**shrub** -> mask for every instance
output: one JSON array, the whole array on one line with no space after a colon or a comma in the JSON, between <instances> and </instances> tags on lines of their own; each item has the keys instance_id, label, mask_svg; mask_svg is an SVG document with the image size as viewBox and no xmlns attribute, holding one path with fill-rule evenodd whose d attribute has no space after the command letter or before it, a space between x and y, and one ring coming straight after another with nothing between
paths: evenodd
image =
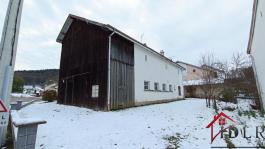
<instances>
[{"instance_id":1,"label":"shrub","mask_svg":"<svg viewBox=\"0 0 265 149\"><path fill-rule=\"evenodd\" d=\"M222 101L227 102L237 103L236 96L236 92L232 89L224 89L222 92L223 97Z\"/></svg>"},{"instance_id":2,"label":"shrub","mask_svg":"<svg viewBox=\"0 0 265 149\"><path fill-rule=\"evenodd\" d=\"M242 116L242 113L239 109L238 111L238 115L241 116Z\"/></svg>"},{"instance_id":3,"label":"shrub","mask_svg":"<svg viewBox=\"0 0 265 149\"><path fill-rule=\"evenodd\" d=\"M19 76L14 75L13 84L12 88L12 92L22 93L23 91L23 87L25 82L23 78Z\"/></svg>"},{"instance_id":4,"label":"shrub","mask_svg":"<svg viewBox=\"0 0 265 149\"><path fill-rule=\"evenodd\" d=\"M234 107L226 107L224 108L223 109L223 110L232 111L236 110L235 109Z\"/></svg>"},{"instance_id":5,"label":"shrub","mask_svg":"<svg viewBox=\"0 0 265 149\"><path fill-rule=\"evenodd\" d=\"M51 102L55 100L57 100L57 92L52 90L46 90L48 91L44 91L43 94L42 99L45 101Z\"/></svg>"}]
</instances>

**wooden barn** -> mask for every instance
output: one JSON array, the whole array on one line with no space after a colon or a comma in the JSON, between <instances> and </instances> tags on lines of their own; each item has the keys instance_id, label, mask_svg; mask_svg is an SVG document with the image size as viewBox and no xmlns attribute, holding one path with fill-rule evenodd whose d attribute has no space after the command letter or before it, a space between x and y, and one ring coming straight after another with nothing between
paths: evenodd
<instances>
[{"instance_id":1,"label":"wooden barn","mask_svg":"<svg viewBox=\"0 0 265 149\"><path fill-rule=\"evenodd\" d=\"M81 106L99 110L111 110L135 106L155 103L172 101L183 98L182 73L184 68L165 57L163 53L159 53L132 38L115 28L109 25L96 22L73 15L69 15L56 41L62 44L61 60L60 65L58 94L59 98L58 103L63 104Z\"/></svg>"}]
</instances>

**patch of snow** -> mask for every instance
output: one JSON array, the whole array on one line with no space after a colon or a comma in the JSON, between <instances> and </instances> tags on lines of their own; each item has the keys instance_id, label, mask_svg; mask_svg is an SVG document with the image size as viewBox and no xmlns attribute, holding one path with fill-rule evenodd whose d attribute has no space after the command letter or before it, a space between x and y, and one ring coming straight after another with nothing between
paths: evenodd
<instances>
[{"instance_id":1,"label":"patch of snow","mask_svg":"<svg viewBox=\"0 0 265 149\"><path fill-rule=\"evenodd\" d=\"M12 110L11 113L12 121L16 127L23 125L27 125L38 124L42 124L46 123L46 121L42 119L38 118L32 118L26 117L23 115L20 114L22 113L18 113L17 110Z\"/></svg>"},{"instance_id":2,"label":"patch of snow","mask_svg":"<svg viewBox=\"0 0 265 149\"><path fill-rule=\"evenodd\" d=\"M34 97L28 94L20 93L11 93L11 96L14 97L20 97L18 98L26 97L24 98L30 97Z\"/></svg>"},{"instance_id":3,"label":"patch of snow","mask_svg":"<svg viewBox=\"0 0 265 149\"><path fill-rule=\"evenodd\" d=\"M238 103L236 104L231 103L219 102L218 105L220 109L227 109L227 107L233 108L236 109L232 111L230 110L225 110L223 111L238 123L239 124L235 125L238 129L239 133L237 138L231 139L232 142L237 146L256 147L258 142L258 140L256 137L256 127L264 126L265 118L261 116L260 112L256 110L253 110L250 105L251 104L253 100L249 99L238 99ZM244 129L245 126L246 128L246 136L252 138L247 139L242 137L242 133ZM241 113L241 115L238 114ZM246 114L243 113L248 113Z\"/></svg>"},{"instance_id":4,"label":"patch of snow","mask_svg":"<svg viewBox=\"0 0 265 149\"><path fill-rule=\"evenodd\" d=\"M39 117L47 121L48 124L40 125L38 131L36 148L54 149L61 148L66 149L70 148L73 149L88 148L99 149L103 148L112 149L140 149L144 148L159 149L163 149L173 144L165 138L180 138L179 143L180 148L190 148L194 149L199 148L204 149L213 146L226 146L225 141L218 136L212 145L210 142L210 130L205 127L212 121L215 114L214 110L210 108L206 108L205 100L199 99L189 99L187 100L179 101L168 103L139 107L116 111L106 112L94 111L89 109L56 104L55 102L49 103L37 102L20 110L19 113L28 117ZM238 121L242 118L238 116L237 111L227 111L223 111L229 116ZM231 141L236 145L241 145L240 143L248 145L252 143L250 143L241 138L238 138ZM264 118L258 118L258 120L253 120L250 125L255 125L264 120ZM238 103L244 107L246 103L242 101ZM238 105L226 104L230 106L236 107ZM225 106L226 103L220 103L220 106ZM246 120L244 116L242 120Z\"/></svg>"},{"instance_id":5,"label":"patch of snow","mask_svg":"<svg viewBox=\"0 0 265 149\"><path fill-rule=\"evenodd\" d=\"M183 81L183 85L186 86L197 85L201 85L205 84L205 81L202 79L198 79L200 80L191 80ZM216 80L212 80L213 84L217 84L225 82L224 81L220 79L214 79Z\"/></svg>"}]
</instances>

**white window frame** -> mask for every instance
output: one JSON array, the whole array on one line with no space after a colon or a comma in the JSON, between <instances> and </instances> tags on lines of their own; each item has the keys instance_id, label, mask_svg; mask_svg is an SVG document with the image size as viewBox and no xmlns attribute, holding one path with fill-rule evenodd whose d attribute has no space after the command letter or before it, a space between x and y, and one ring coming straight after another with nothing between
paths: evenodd
<instances>
[{"instance_id":1,"label":"white window frame","mask_svg":"<svg viewBox=\"0 0 265 149\"><path fill-rule=\"evenodd\" d=\"M99 96L99 85L92 85L92 89L91 96L93 98L98 98Z\"/></svg>"},{"instance_id":2,"label":"white window frame","mask_svg":"<svg viewBox=\"0 0 265 149\"><path fill-rule=\"evenodd\" d=\"M162 89L163 91L167 91L166 84L164 84L166 83L162 84Z\"/></svg>"},{"instance_id":3,"label":"white window frame","mask_svg":"<svg viewBox=\"0 0 265 149\"><path fill-rule=\"evenodd\" d=\"M173 89L171 83L169 86L169 91L172 92L173 92Z\"/></svg>"},{"instance_id":4,"label":"white window frame","mask_svg":"<svg viewBox=\"0 0 265 149\"><path fill-rule=\"evenodd\" d=\"M178 86L178 95L181 96L182 96L181 86Z\"/></svg>"},{"instance_id":5,"label":"white window frame","mask_svg":"<svg viewBox=\"0 0 265 149\"><path fill-rule=\"evenodd\" d=\"M144 90L150 90L150 81L144 81ZM146 85L146 83L147 83L147 84ZM146 87L147 87L147 88L146 89Z\"/></svg>"},{"instance_id":6,"label":"white window frame","mask_svg":"<svg viewBox=\"0 0 265 149\"><path fill-rule=\"evenodd\" d=\"M154 89L155 91L159 91L159 84L160 83L156 82L154 84Z\"/></svg>"}]
</instances>

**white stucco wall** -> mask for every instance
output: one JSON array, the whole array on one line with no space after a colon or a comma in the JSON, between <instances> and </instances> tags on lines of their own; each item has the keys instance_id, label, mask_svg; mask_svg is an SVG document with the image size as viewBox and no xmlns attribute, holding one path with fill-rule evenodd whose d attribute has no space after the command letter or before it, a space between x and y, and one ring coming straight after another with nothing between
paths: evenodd
<instances>
[{"instance_id":1,"label":"white stucco wall","mask_svg":"<svg viewBox=\"0 0 265 149\"><path fill-rule=\"evenodd\" d=\"M256 77L258 88L259 86L259 92L263 101L263 106L265 109L265 0L259 0L258 5L258 7L256 17L256 21L254 33L253 41L251 49L251 54L253 61L254 70L256 74L257 78Z\"/></svg>"},{"instance_id":2,"label":"white stucco wall","mask_svg":"<svg viewBox=\"0 0 265 149\"><path fill-rule=\"evenodd\" d=\"M139 102L144 102L160 100L167 99L171 99L184 98L183 94L184 94L183 90L182 81L182 73L181 69L175 66L171 63L165 60L160 58L160 56L151 52L136 44L134 45L135 68L135 99L136 103ZM167 92L149 91L145 91L144 88L144 81L150 81L150 89L154 91L154 83L158 81L160 90L162 90L162 84L166 83L167 89L168 90L169 90L169 86L171 83L173 90L173 92ZM181 96L179 96L178 91L178 86L181 86ZM145 56L147 56L147 61L145 60Z\"/></svg>"}]
</instances>

